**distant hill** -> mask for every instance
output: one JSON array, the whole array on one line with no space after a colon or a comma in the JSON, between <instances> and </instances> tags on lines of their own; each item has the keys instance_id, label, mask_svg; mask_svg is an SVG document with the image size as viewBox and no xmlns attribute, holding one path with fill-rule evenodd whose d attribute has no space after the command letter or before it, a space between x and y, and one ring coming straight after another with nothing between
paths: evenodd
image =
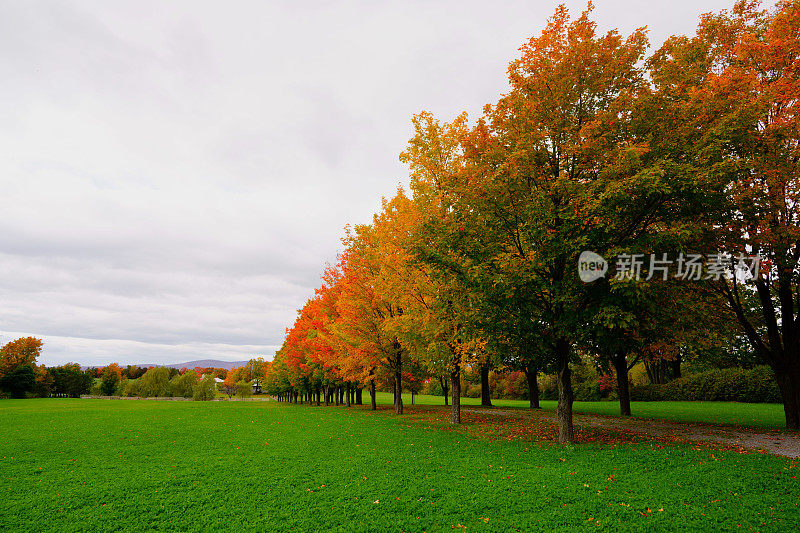
<instances>
[{"instance_id":1,"label":"distant hill","mask_svg":"<svg viewBox=\"0 0 800 533\"><path fill-rule=\"evenodd\" d=\"M240 367L246 364L249 361L234 361L208 360L196 360L178 364L163 365L168 367L180 369L184 367L191 369L197 367L201 367L206 368L210 367L217 368L223 368L228 369Z\"/></svg>"},{"instance_id":2,"label":"distant hill","mask_svg":"<svg viewBox=\"0 0 800 533\"><path fill-rule=\"evenodd\" d=\"M196 367L209 368L211 367L229 369L244 366L249 361L232 361L210 360L195 360L182 363L164 365L151 363L141 364L134 365L143 368L162 366L179 369L186 367L187 368L192 369ZM89 366L82 366L80 367L85 370ZM121 365L123 368L128 365ZM101 366L99 365L91 365L94 366Z\"/></svg>"}]
</instances>

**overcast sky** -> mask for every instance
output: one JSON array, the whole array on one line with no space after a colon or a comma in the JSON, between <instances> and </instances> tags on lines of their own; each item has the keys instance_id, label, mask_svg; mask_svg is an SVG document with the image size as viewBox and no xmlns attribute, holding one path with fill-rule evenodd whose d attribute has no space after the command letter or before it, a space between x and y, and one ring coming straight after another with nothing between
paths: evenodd
<instances>
[{"instance_id":1,"label":"overcast sky","mask_svg":"<svg viewBox=\"0 0 800 533\"><path fill-rule=\"evenodd\" d=\"M480 2L292 2L45 2L0 0L0 345L25 334L46 340L41 363L172 363L208 358L239 360L259 355L272 359L296 313L317 287L324 262L334 262L345 224L367 222L385 197L407 181L398 157L411 134L410 116L425 108L448 120L463 109L473 116L505 90L507 65L524 41L541 31L557 2L538 1ZM647 24L654 45L673 33L693 33L700 13L729 7L733 1L596 1L595 17L603 31L616 27L625 33ZM576 15L586 3L567 2Z\"/></svg>"}]
</instances>

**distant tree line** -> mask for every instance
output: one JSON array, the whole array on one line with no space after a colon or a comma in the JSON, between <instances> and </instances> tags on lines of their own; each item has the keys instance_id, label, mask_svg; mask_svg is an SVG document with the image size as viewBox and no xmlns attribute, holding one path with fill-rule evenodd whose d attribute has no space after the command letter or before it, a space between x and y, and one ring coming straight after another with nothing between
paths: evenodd
<instances>
[{"instance_id":1,"label":"distant tree line","mask_svg":"<svg viewBox=\"0 0 800 533\"><path fill-rule=\"evenodd\" d=\"M183 397L198 400L210 400L215 398L218 391L228 393L228 396L248 397L252 394L253 382L262 382L270 365L262 359L253 359L242 367L229 370L215 367L202 367L177 369L169 367L141 367L134 365L121 366L115 362L101 368L93 367L82 370L79 364L73 363L49 367L37 364L43 345L42 340L32 337L24 337L8 343L0 349L0 398L53 397L65 397L76 398L86 394L103 396L154 397ZM224 389L217 387L217 379L224 380Z\"/></svg>"}]
</instances>

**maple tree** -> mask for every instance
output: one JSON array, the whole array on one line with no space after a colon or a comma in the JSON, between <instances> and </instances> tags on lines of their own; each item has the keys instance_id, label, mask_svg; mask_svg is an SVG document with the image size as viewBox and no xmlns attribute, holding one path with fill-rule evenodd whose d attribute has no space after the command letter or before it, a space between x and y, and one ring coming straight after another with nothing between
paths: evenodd
<instances>
[{"instance_id":1,"label":"maple tree","mask_svg":"<svg viewBox=\"0 0 800 533\"><path fill-rule=\"evenodd\" d=\"M10 342L4 345L0 350L0 377L23 365L32 365L41 354L43 344L43 340L33 337L23 337Z\"/></svg>"},{"instance_id":2,"label":"maple tree","mask_svg":"<svg viewBox=\"0 0 800 533\"><path fill-rule=\"evenodd\" d=\"M11 341L0 348L0 388L15 397L21 398L38 387L41 394L46 395L53 381L42 365L38 366L34 363L41 353L43 344L42 340L34 337L24 337Z\"/></svg>"},{"instance_id":3,"label":"maple tree","mask_svg":"<svg viewBox=\"0 0 800 533\"><path fill-rule=\"evenodd\" d=\"M370 389L371 409L376 410L376 372L382 363L380 346L382 341L378 322L379 316L372 307L372 293L366 283L362 270L349 250L345 250L339 257L337 265L328 267L323 274L323 286L317 291L327 322L327 342L331 349L329 364L336 369L336 375L347 382L353 382Z\"/></svg>"},{"instance_id":4,"label":"maple tree","mask_svg":"<svg viewBox=\"0 0 800 533\"><path fill-rule=\"evenodd\" d=\"M571 369L577 353L591 356L603 371L615 370L621 414L630 415L628 370L643 361L653 382L661 382L667 368L677 378L685 351L732 339L725 319L736 316L756 352L773 367L783 394L789 427L796 427L800 386L800 316L797 152L796 65L800 57L800 2L783 1L770 13L759 10L756 2L739 2L730 13L704 15L696 38L672 37L644 63L647 40L644 28L623 37L616 30L597 35L590 6L575 19L560 5L542 33L526 42L508 69L510 89L471 126L465 113L444 124L427 111L412 117L414 135L399 158L409 166L410 196L400 189L368 223L348 228L337 264L325 270L322 285L300 311L272 365L268 388L284 399L331 397L350 405L362 387L369 387L374 409L376 381L390 375L397 413L402 413L403 377L414 374L413 393L423 379L434 375L452 396L450 422L459 423L462 370L470 365L481 373L482 404L489 406L489 371L493 366L525 372L532 407L538 406L538 372L557 371L559 440L573 443ZM706 250L713 244L733 253L756 253L770 260L746 289L736 276L694 285L648 279L646 284L615 278L585 284L574 274L580 253L588 249L610 258L620 254Z\"/></svg>"},{"instance_id":5,"label":"maple tree","mask_svg":"<svg viewBox=\"0 0 800 533\"><path fill-rule=\"evenodd\" d=\"M731 254L733 266L739 255L758 255L763 259L759 275L748 282L736 276L719 279L712 287L721 295L758 356L773 369L782 394L787 428L800 428L800 208L798 108L800 49L800 2L779 1L772 12L760 10L758 2L741 0L729 11L703 16L695 36L670 39L651 59L651 70L665 100L669 99L677 126L671 136L683 136L685 167L697 176L701 188L720 191L717 208L708 210L715 217L703 225L708 232L707 243Z\"/></svg>"},{"instance_id":6,"label":"maple tree","mask_svg":"<svg viewBox=\"0 0 800 533\"><path fill-rule=\"evenodd\" d=\"M445 181L447 207L453 222L446 227L450 247L459 250L460 271L468 276L477 290L488 296L499 283L505 285L505 294L530 305L533 320L547 340L553 364L559 373L559 400L560 440L574 442L572 423L572 390L569 365L581 315L584 287L571 270L584 246L608 247L601 232L609 221L600 215L606 204L635 192L644 147L629 135L630 104L643 80L638 64L648 43L643 30L637 30L624 40L615 30L598 37L588 9L573 21L565 7L560 6L540 36L533 38L521 48L521 57L509 65L510 90L495 106L488 106L479 122L463 139L465 165ZM639 227L627 228L629 234Z\"/></svg>"},{"instance_id":7,"label":"maple tree","mask_svg":"<svg viewBox=\"0 0 800 533\"><path fill-rule=\"evenodd\" d=\"M450 423L460 424L461 373L464 365L473 362L481 346L481 341L470 326L473 322L470 313L473 303L472 294L454 254L453 246L443 237L454 221L448 200L446 183L461 170L464 164L461 142L467 131L467 115L463 113L448 123L440 123L430 112L423 112L411 118L415 134L410 140L406 149L400 156L400 160L408 165L413 202L406 209L413 217L407 227L405 265L413 265L416 271L416 285L410 317L414 326L408 330L415 333L409 339L417 354L424 362L430 374L439 376L447 404L448 388L452 395Z\"/></svg>"},{"instance_id":8,"label":"maple tree","mask_svg":"<svg viewBox=\"0 0 800 533\"><path fill-rule=\"evenodd\" d=\"M413 299L420 296L414 292L413 274L407 267L411 258L411 252L404 246L403 237L407 236L407 228L403 226L404 215L408 213L410 201L401 191L390 202L384 199L381 213L374 215L372 225L357 225L349 231L344 241L349 251L349 265L357 283L348 283L341 297L344 301L343 308L348 305L362 311L359 316L365 321L364 327L350 328L351 335L360 332L367 335L361 339L369 348L368 355L376 355L378 364L388 369L393 375L394 409L397 414L403 414L402 387L403 362L409 357L409 348L406 339L413 334L408 311Z\"/></svg>"},{"instance_id":9,"label":"maple tree","mask_svg":"<svg viewBox=\"0 0 800 533\"><path fill-rule=\"evenodd\" d=\"M100 390L102 394L108 396L113 395L120 380L121 382L123 370L117 363L111 363L102 369L101 376Z\"/></svg>"}]
</instances>

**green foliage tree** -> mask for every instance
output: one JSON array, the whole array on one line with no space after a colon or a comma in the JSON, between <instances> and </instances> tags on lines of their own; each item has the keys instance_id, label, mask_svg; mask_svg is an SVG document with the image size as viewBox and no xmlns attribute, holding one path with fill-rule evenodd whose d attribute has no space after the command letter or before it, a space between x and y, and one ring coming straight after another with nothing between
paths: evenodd
<instances>
[{"instance_id":1,"label":"green foliage tree","mask_svg":"<svg viewBox=\"0 0 800 533\"><path fill-rule=\"evenodd\" d=\"M710 288L725 302L757 356L773 369L783 400L787 428L800 428L800 233L800 115L797 111L800 86L796 67L800 56L800 2L783 0L770 11L760 10L758 2L738 1L732 9L702 17L695 36L670 38L648 62L663 107L659 114L665 126L654 139L663 145L670 140L675 148L670 160L682 165L686 172L695 176L698 190L719 190L720 201L702 218L692 221L707 230L705 247L732 254L731 267L740 255L758 255L764 259L758 275L749 280L733 276L709 281Z\"/></svg>"},{"instance_id":2,"label":"green foliage tree","mask_svg":"<svg viewBox=\"0 0 800 533\"><path fill-rule=\"evenodd\" d=\"M249 382L245 381L240 381L236 383L236 396L241 399L249 398L252 397L252 386Z\"/></svg>"},{"instance_id":3,"label":"green foliage tree","mask_svg":"<svg viewBox=\"0 0 800 533\"><path fill-rule=\"evenodd\" d=\"M33 391L36 384L36 377L34 367L30 364L21 364L12 370L5 373L0 380L0 390L4 391L14 398L24 398L27 393Z\"/></svg>"},{"instance_id":4,"label":"green foliage tree","mask_svg":"<svg viewBox=\"0 0 800 533\"><path fill-rule=\"evenodd\" d=\"M215 376L212 374L206 374L197 384L194 389L193 399L196 401L206 401L213 400L216 396L216 387Z\"/></svg>"},{"instance_id":5,"label":"green foliage tree","mask_svg":"<svg viewBox=\"0 0 800 533\"><path fill-rule=\"evenodd\" d=\"M151 367L138 381L139 395L143 397L165 397L170 396L170 373L168 368L164 367Z\"/></svg>"},{"instance_id":6,"label":"green foliage tree","mask_svg":"<svg viewBox=\"0 0 800 533\"><path fill-rule=\"evenodd\" d=\"M190 398L194 396L194 390L197 385L197 379L195 373L190 371L173 377L170 381L170 396Z\"/></svg>"},{"instance_id":7,"label":"green foliage tree","mask_svg":"<svg viewBox=\"0 0 800 533\"><path fill-rule=\"evenodd\" d=\"M94 379L90 373L81 371L80 365L76 363L68 363L64 365L53 367L48 367L47 372L52 376L53 382L52 393L59 395L66 395L73 398L78 397L82 394L88 394L91 388Z\"/></svg>"},{"instance_id":8,"label":"green foliage tree","mask_svg":"<svg viewBox=\"0 0 800 533\"><path fill-rule=\"evenodd\" d=\"M119 375L114 371L112 369L106 368L101 376L100 387L101 394L105 396L110 396L114 394L120 381Z\"/></svg>"}]
</instances>

